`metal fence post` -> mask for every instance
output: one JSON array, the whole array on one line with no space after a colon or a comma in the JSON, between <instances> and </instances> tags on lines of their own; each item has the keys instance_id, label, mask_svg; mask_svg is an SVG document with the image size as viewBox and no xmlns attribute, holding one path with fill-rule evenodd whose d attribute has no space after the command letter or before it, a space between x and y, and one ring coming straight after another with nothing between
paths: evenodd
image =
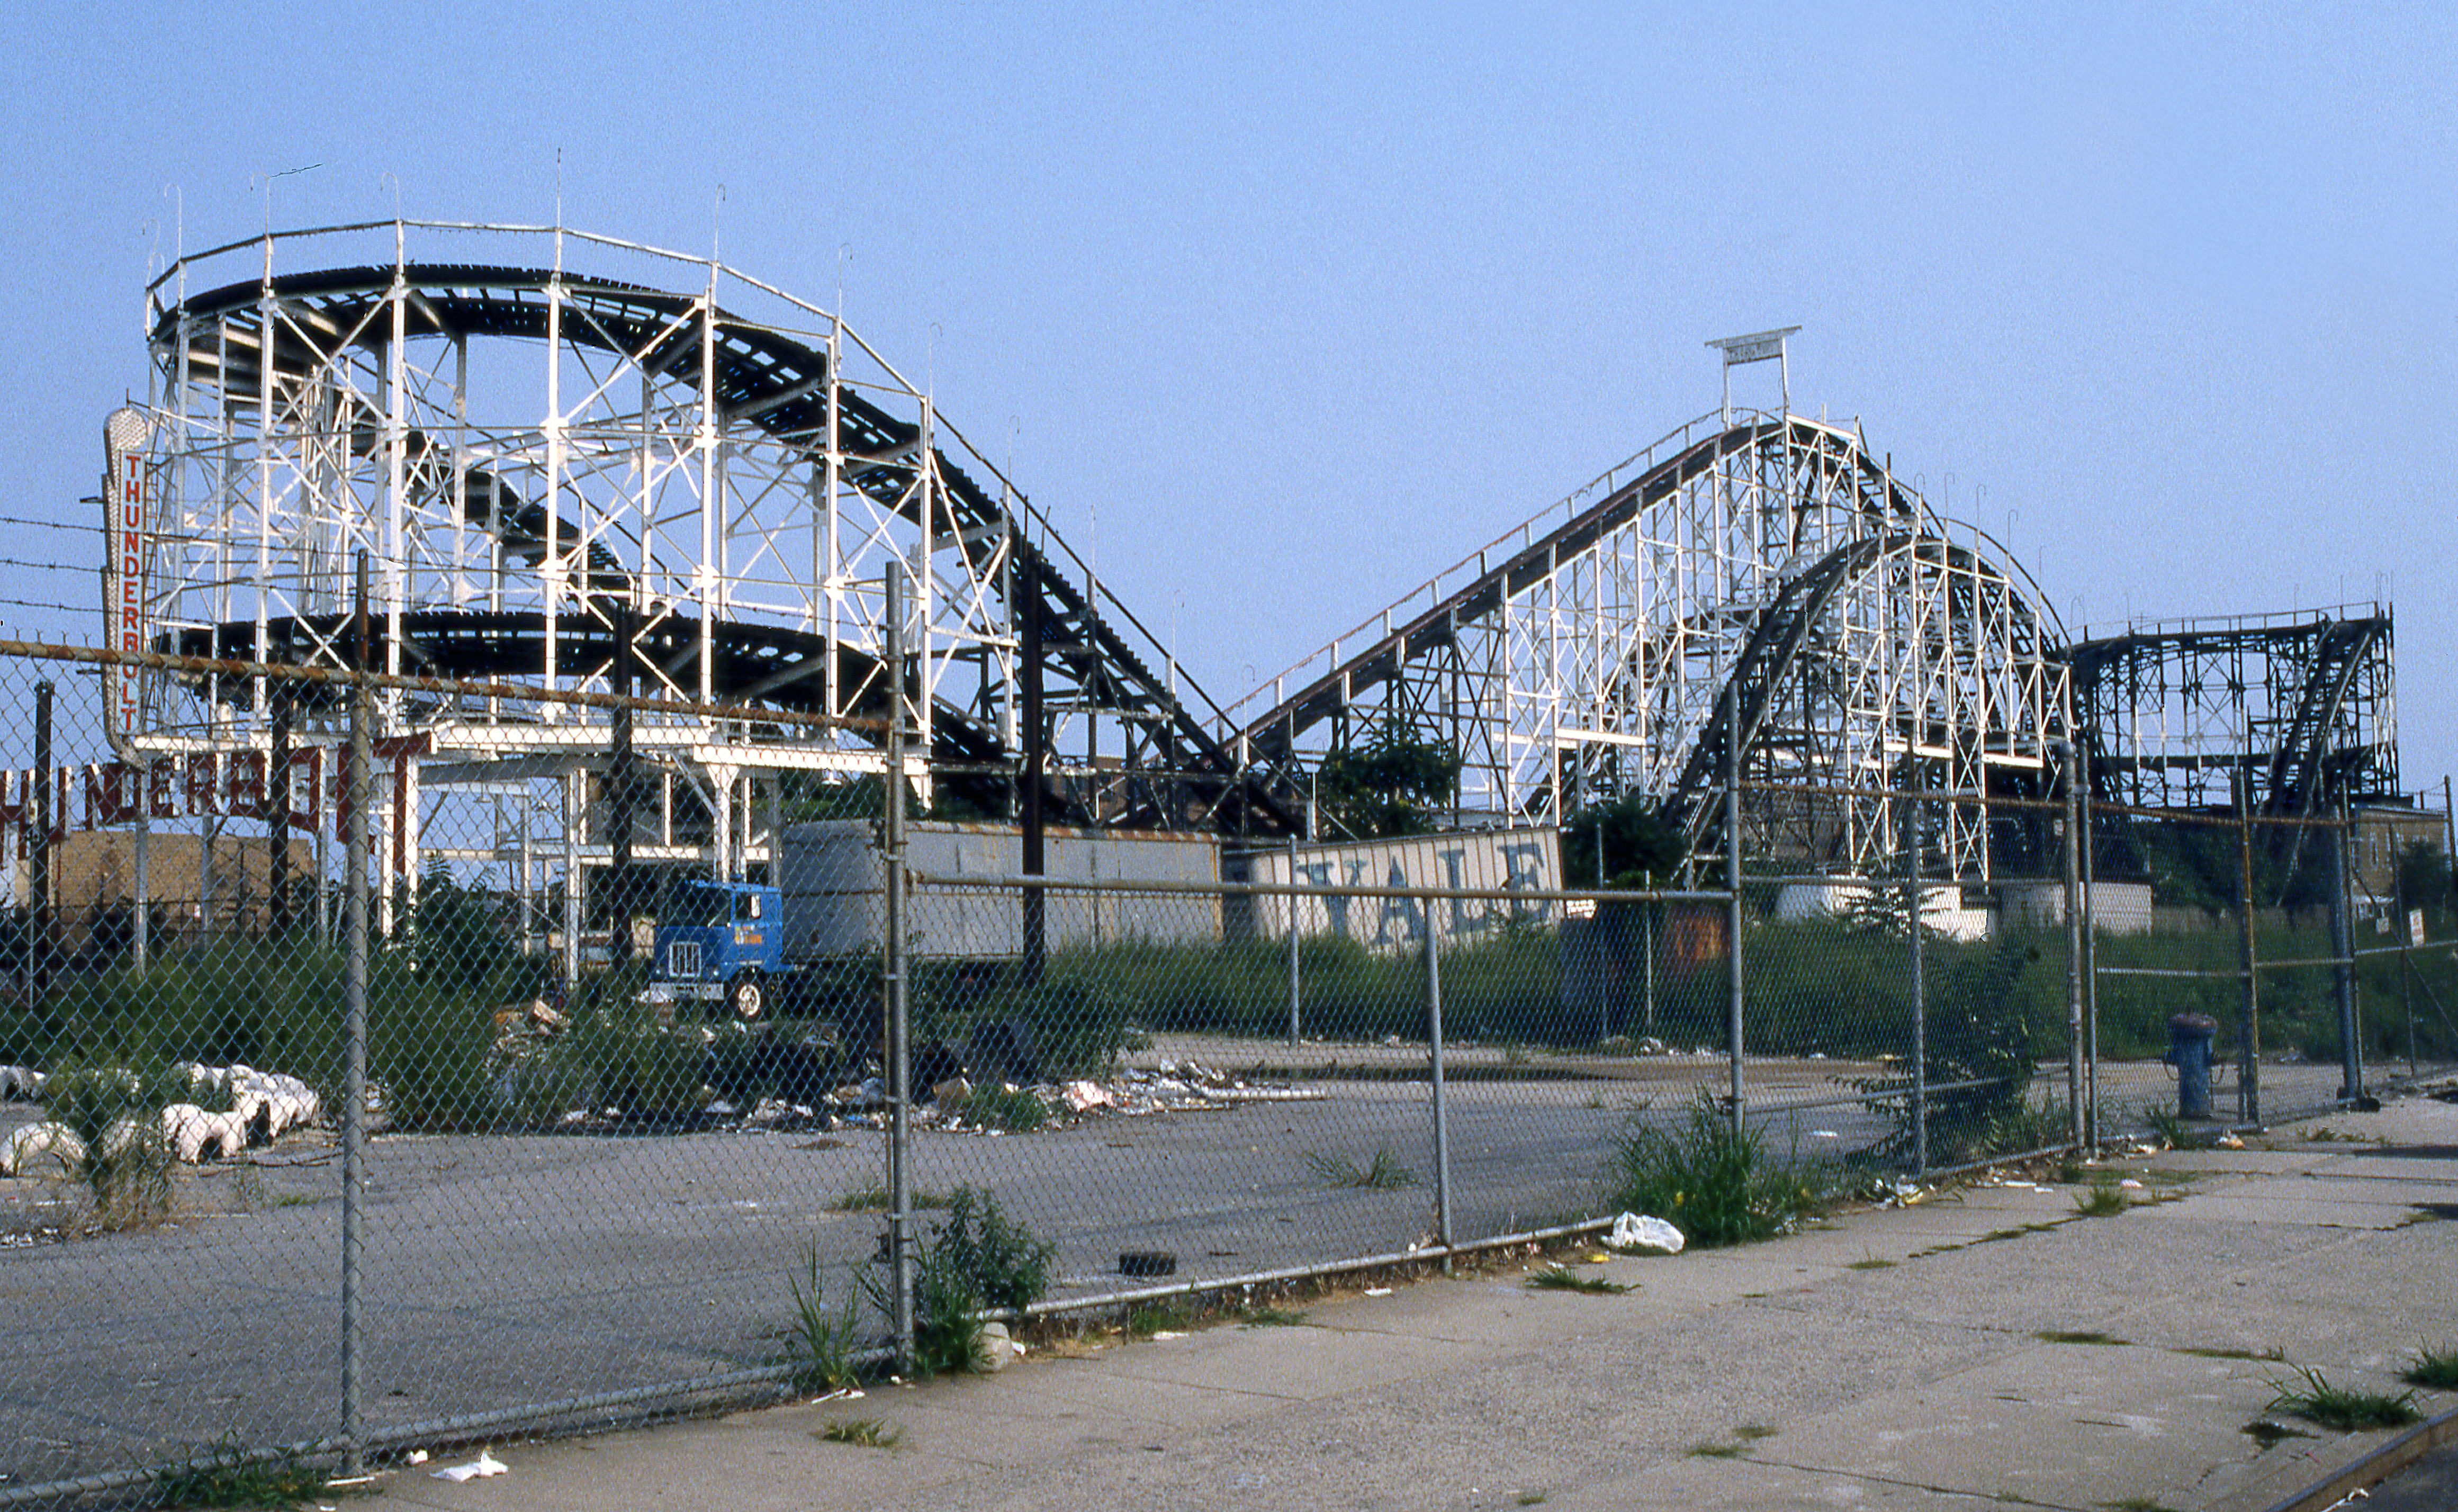
<instances>
[{"instance_id":1,"label":"metal fence post","mask_svg":"<svg viewBox=\"0 0 2458 1512\"><path fill-rule=\"evenodd\" d=\"M368 843L371 691L364 680L354 680L350 690L344 864L346 875L345 929L346 936L342 1135L344 1156L341 1325L341 1434L345 1476L362 1470L363 1327L362 1274L367 996L369 965ZM366 552L357 557L357 603L356 669L363 678L369 657Z\"/></svg>"},{"instance_id":2,"label":"metal fence post","mask_svg":"<svg viewBox=\"0 0 2458 1512\"><path fill-rule=\"evenodd\" d=\"M884 744L882 863L885 904L883 979L888 1044L890 1250L894 1343L900 1372L911 1374L915 1344L913 1240L909 1161L910 1065L906 923L905 783L904 566L892 556L885 566L885 648L889 713Z\"/></svg>"},{"instance_id":3,"label":"metal fence post","mask_svg":"<svg viewBox=\"0 0 2458 1512\"><path fill-rule=\"evenodd\" d=\"M2236 792L2239 839L2239 941L2241 985L2241 1015L2239 1033L2239 1117L2243 1124L2260 1124L2259 1078L2260 1028L2251 816L2248 775L2239 774Z\"/></svg>"},{"instance_id":4,"label":"metal fence post","mask_svg":"<svg viewBox=\"0 0 2458 1512\"><path fill-rule=\"evenodd\" d=\"M2364 1095L2360 1017L2358 1011L2351 909L2350 843L2353 836L2346 796L2343 791L2338 797L2338 817L2331 830L2333 873L2329 897L2332 952L2337 961L2333 970L2342 1049L2343 1084L2338 1100L2349 1104ZM2398 926L2405 929L2403 918Z\"/></svg>"},{"instance_id":5,"label":"metal fence post","mask_svg":"<svg viewBox=\"0 0 2458 1512\"><path fill-rule=\"evenodd\" d=\"M1436 901L1425 899L1424 942L1435 1173L1435 1195L1438 1242L1448 1251L1454 1241L1452 1213L1441 981L1436 927ZM1447 1252L1444 1268L1448 1272L1451 1262Z\"/></svg>"},{"instance_id":6,"label":"metal fence post","mask_svg":"<svg viewBox=\"0 0 2458 1512\"><path fill-rule=\"evenodd\" d=\"M2100 1067L2096 998L2096 946L2094 823L2092 813L2091 763L2087 753L2078 756L2081 777L2077 804L2080 825L2080 866L2085 1038L2084 1081L2087 1096L2085 1131L2089 1148L2096 1151L2100 1143L2100 1107L2097 1092L2097 1078Z\"/></svg>"},{"instance_id":7,"label":"metal fence post","mask_svg":"<svg viewBox=\"0 0 2458 1512\"><path fill-rule=\"evenodd\" d=\"M1726 694L1727 738L1725 813L1729 946L1728 1064L1730 1119L1736 1131L1742 1129L1745 1121L1744 1053L1745 982L1742 939L1740 776L1741 768L1741 724L1738 691L1728 686Z\"/></svg>"},{"instance_id":8,"label":"metal fence post","mask_svg":"<svg viewBox=\"0 0 2458 1512\"><path fill-rule=\"evenodd\" d=\"M1300 1044L1302 1029L1301 1003L1302 986L1298 909L1300 900L1294 893L1283 898L1287 913L1287 935L1288 1044L1293 1047ZM1289 880L1293 885L1298 882L1297 839L1293 835L1288 842Z\"/></svg>"},{"instance_id":9,"label":"metal fence post","mask_svg":"<svg viewBox=\"0 0 2458 1512\"><path fill-rule=\"evenodd\" d=\"M2063 870L2063 897L2067 942L2067 981L2068 994L2070 1140L2077 1150L2086 1144L2084 1095L2083 928L2080 875L2080 809L2077 748L2068 744L2064 753Z\"/></svg>"},{"instance_id":10,"label":"metal fence post","mask_svg":"<svg viewBox=\"0 0 2458 1512\"><path fill-rule=\"evenodd\" d=\"M1909 964L1912 1026L1911 1061L1914 1095L1912 1127L1915 1177L1927 1175L1928 1164L1928 1093L1927 1074L1927 1031L1925 949L1923 912L1925 903L1919 834L1919 813L1916 800L1901 795L1895 800L1910 811L1908 820L1899 819L1906 876L1905 885L1910 953Z\"/></svg>"},{"instance_id":11,"label":"metal fence post","mask_svg":"<svg viewBox=\"0 0 2458 1512\"><path fill-rule=\"evenodd\" d=\"M30 1005L38 1002L48 985L52 965L52 831L55 823L52 740L53 684L48 679L35 683L34 768L28 782L31 826L28 859L29 902L25 961L26 997Z\"/></svg>"}]
</instances>

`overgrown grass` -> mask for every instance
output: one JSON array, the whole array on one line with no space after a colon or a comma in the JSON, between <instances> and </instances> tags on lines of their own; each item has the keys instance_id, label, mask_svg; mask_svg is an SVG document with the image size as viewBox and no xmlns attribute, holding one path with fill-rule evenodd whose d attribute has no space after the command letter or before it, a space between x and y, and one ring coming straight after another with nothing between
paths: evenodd
<instances>
[{"instance_id":1,"label":"overgrown grass","mask_svg":"<svg viewBox=\"0 0 2458 1512\"><path fill-rule=\"evenodd\" d=\"M830 1205L835 1212L887 1212L892 1205L892 1194L885 1185L873 1178L868 1185L849 1190L838 1195ZM909 1194L909 1202L915 1211L948 1208L953 1199L953 1192L915 1188Z\"/></svg>"},{"instance_id":2,"label":"overgrown grass","mask_svg":"<svg viewBox=\"0 0 2458 1512\"><path fill-rule=\"evenodd\" d=\"M1043 1128L1049 1120L1049 1108L1037 1094L1026 1089L998 1087L980 1087L947 1105L946 1110L975 1126L1009 1132L1030 1132Z\"/></svg>"},{"instance_id":3,"label":"overgrown grass","mask_svg":"<svg viewBox=\"0 0 2458 1512\"><path fill-rule=\"evenodd\" d=\"M858 1346L858 1319L852 1304L832 1312L825 1305L817 1247L807 1250L804 1276L788 1276L794 1310L785 1334L787 1362L795 1367L790 1381L797 1392L825 1392L855 1384L859 1374L853 1362Z\"/></svg>"},{"instance_id":4,"label":"overgrown grass","mask_svg":"<svg viewBox=\"0 0 2458 1512\"><path fill-rule=\"evenodd\" d=\"M325 1494L325 1473L288 1455L263 1459L253 1458L233 1435L226 1435L216 1448L192 1457L156 1481L153 1490L158 1502L174 1507L289 1509Z\"/></svg>"},{"instance_id":5,"label":"overgrown grass","mask_svg":"<svg viewBox=\"0 0 2458 1512\"><path fill-rule=\"evenodd\" d=\"M1309 1317L1308 1312L1271 1306L1259 1306L1246 1309L1240 1315L1239 1322L1245 1327L1303 1326Z\"/></svg>"},{"instance_id":6,"label":"overgrown grass","mask_svg":"<svg viewBox=\"0 0 2458 1512\"><path fill-rule=\"evenodd\" d=\"M1768 1150L1760 1130L1738 1128L1705 1089L1698 1092L1685 1123L1669 1130L1634 1116L1619 1136L1610 1170L1606 1208L1661 1216L1682 1230L1690 1244L1710 1248L1770 1238L1811 1214L1835 1191L1835 1173L1829 1167L1790 1152L1780 1155Z\"/></svg>"},{"instance_id":7,"label":"overgrown grass","mask_svg":"<svg viewBox=\"0 0 2458 1512\"><path fill-rule=\"evenodd\" d=\"M51 1120L64 1127L80 1146L70 1173L83 1187L94 1229L117 1232L157 1224L171 1216L176 1193L172 1176L177 1158L162 1129L160 1109L190 1095L189 1078L165 1064L132 1069L124 1066L70 1064L55 1068L45 1087L45 1102Z\"/></svg>"},{"instance_id":8,"label":"overgrown grass","mask_svg":"<svg viewBox=\"0 0 2458 1512\"><path fill-rule=\"evenodd\" d=\"M1197 1309L1191 1301L1180 1296L1137 1303L1129 1309L1124 1321L1124 1330L1131 1337L1148 1338L1157 1334L1187 1332L1197 1319Z\"/></svg>"},{"instance_id":9,"label":"overgrown grass","mask_svg":"<svg viewBox=\"0 0 2458 1512\"><path fill-rule=\"evenodd\" d=\"M1333 1187L1385 1191L1414 1188L1420 1180L1414 1170L1399 1163L1387 1145L1379 1148L1369 1162L1362 1167L1344 1156L1334 1156L1313 1151L1303 1152L1302 1158L1316 1175Z\"/></svg>"},{"instance_id":10,"label":"overgrown grass","mask_svg":"<svg viewBox=\"0 0 2458 1512\"><path fill-rule=\"evenodd\" d=\"M1021 1309L1046 1295L1058 1248L1007 1216L991 1195L960 1186L949 1194L947 1217L936 1222L917 1249L914 1283L915 1369L925 1376L979 1370L984 1353L980 1313L986 1309ZM864 1272L861 1284L879 1312L893 1315L894 1298L887 1266L876 1263Z\"/></svg>"},{"instance_id":11,"label":"overgrown grass","mask_svg":"<svg viewBox=\"0 0 2458 1512\"><path fill-rule=\"evenodd\" d=\"M2337 1431L2362 1431L2406 1426L2421 1419L2412 1390L2398 1396L2336 1387L2316 1370L2305 1368L2298 1370L2299 1382L2271 1381L2278 1393L2265 1410L2289 1412Z\"/></svg>"},{"instance_id":12,"label":"overgrown grass","mask_svg":"<svg viewBox=\"0 0 2458 1512\"><path fill-rule=\"evenodd\" d=\"M2428 1345L2419 1346L2411 1364L2402 1374L2401 1378L2410 1385L2434 1390L2458 1390L2458 1349L2444 1350Z\"/></svg>"},{"instance_id":13,"label":"overgrown grass","mask_svg":"<svg viewBox=\"0 0 2458 1512\"><path fill-rule=\"evenodd\" d=\"M1634 1290L1632 1286L1614 1282L1598 1276L1585 1276L1556 1264L1539 1271L1529 1276L1525 1284L1531 1290L1563 1291L1594 1295L1621 1295Z\"/></svg>"},{"instance_id":14,"label":"overgrown grass","mask_svg":"<svg viewBox=\"0 0 2458 1512\"><path fill-rule=\"evenodd\" d=\"M2113 1179L2103 1177L2093 1181L2086 1191L2075 1193L2073 1199L2075 1212L2082 1217L2102 1217L2123 1214L2132 1205L2125 1193Z\"/></svg>"}]
</instances>

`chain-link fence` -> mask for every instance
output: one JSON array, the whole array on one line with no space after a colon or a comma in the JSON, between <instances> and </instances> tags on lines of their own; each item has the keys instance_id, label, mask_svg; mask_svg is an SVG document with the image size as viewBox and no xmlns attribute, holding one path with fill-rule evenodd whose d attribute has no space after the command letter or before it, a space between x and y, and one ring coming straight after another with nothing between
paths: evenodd
<instances>
[{"instance_id":1,"label":"chain-link fence","mask_svg":"<svg viewBox=\"0 0 2458 1512\"><path fill-rule=\"evenodd\" d=\"M1843 794L1897 864L1858 877L1753 853L1735 804L1714 857L1660 888L1579 889L1545 828L1258 847L1194 835L1067 831L951 818L880 727L502 687L0 647L0 840L13 904L0 927L0 1221L13 1309L0 1505L144 1487L159 1466L298 1453L348 1464L390 1449L808 1388L841 1349L921 1352L947 1306L1033 1314L1274 1280L1599 1226L1633 1202L1697 1223L1638 1167L1701 1129L1737 1129L1832 1188L2057 1147L2207 1109L2221 1124L2332 1108L2394 1056L2409 1073L2447 1067L2458 987L2447 898L2386 911L2348 875L2342 818L2095 812L2076 795L1989 801ZM112 708L137 673L206 712L170 735L133 736Z\"/></svg>"}]
</instances>

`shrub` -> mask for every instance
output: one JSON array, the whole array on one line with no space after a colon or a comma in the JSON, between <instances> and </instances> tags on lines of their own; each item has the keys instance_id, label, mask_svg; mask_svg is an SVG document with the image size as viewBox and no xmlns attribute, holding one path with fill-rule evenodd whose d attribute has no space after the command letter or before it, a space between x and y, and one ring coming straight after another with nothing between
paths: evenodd
<instances>
[{"instance_id":1,"label":"shrub","mask_svg":"<svg viewBox=\"0 0 2458 1512\"><path fill-rule=\"evenodd\" d=\"M1776 1156L1769 1151L1759 1129L1739 1128L1703 1087L1697 1092L1685 1123L1670 1130L1644 1121L1635 1112L1619 1137L1612 1168L1608 1203L1623 1211L1661 1217L1680 1228L1691 1244L1711 1248L1774 1237L1812 1212L1833 1186L1831 1172L1795 1155Z\"/></svg>"}]
</instances>

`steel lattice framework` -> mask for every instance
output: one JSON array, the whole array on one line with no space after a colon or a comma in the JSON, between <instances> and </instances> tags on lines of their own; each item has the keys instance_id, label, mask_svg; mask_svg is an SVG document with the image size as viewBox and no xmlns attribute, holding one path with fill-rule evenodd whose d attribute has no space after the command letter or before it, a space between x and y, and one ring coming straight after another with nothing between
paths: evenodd
<instances>
[{"instance_id":1,"label":"steel lattice framework","mask_svg":"<svg viewBox=\"0 0 2458 1512\"><path fill-rule=\"evenodd\" d=\"M1848 429L1795 415L1725 412L1691 424L1470 558L1239 704L1240 752L1300 789L1304 768L1368 720L1453 746L1466 759L1461 805L1491 823L1542 822L1627 791L1652 795L1697 843L1708 836L1706 795L1726 781L1729 725L1739 720L1743 780L1953 795L1968 803L1928 806L1921 858L1932 875L1985 879L1992 873L1992 799L2043 794L2068 714L2056 627L2029 583L1978 532L1948 527ZM1891 865L1900 845L1879 797L1755 796L1745 807L1750 853L1840 873Z\"/></svg>"},{"instance_id":2,"label":"steel lattice framework","mask_svg":"<svg viewBox=\"0 0 2458 1512\"><path fill-rule=\"evenodd\" d=\"M2367 603L2303 611L2146 623L2078 641L2067 651L2073 670L2077 717L2090 752L2096 795L2105 800L2154 807L2227 811L2242 797L2254 810L2274 816L2316 814L2341 794L2360 799L2397 794L2392 619L2386 605Z\"/></svg>"},{"instance_id":3,"label":"steel lattice framework","mask_svg":"<svg viewBox=\"0 0 2458 1512\"><path fill-rule=\"evenodd\" d=\"M369 561L377 661L385 673L503 679L849 717L885 713L884 565L901 559L912 583L903 685L936 781L993 814L1016 805L1029 683L1050 753L1044 805L1053 819L1283 826L1218 742L1208 702L1092 577L1010 484L937 413L933 400L833 315L719 263L564 229L386 222L277 234L182 259L149 288L150 395L109 426L115 538L113 642L257 661L346 665L355 561ZM698 797L719 867L735 871L758 845L748 833L758 774L876 771L871 733L676 716L639 720L637 747ZM520 708L392 693L381 709L386 739L414 744L423 768L573 777L608 741L602 714L552 704ZM277 696L264 677L173 684L150 676L114 698L116 740L146 752L267 750ZM330 739L310 707L302 737ZM414 789L386 799L417 812Z\"/></svg>"}]
</instances>

